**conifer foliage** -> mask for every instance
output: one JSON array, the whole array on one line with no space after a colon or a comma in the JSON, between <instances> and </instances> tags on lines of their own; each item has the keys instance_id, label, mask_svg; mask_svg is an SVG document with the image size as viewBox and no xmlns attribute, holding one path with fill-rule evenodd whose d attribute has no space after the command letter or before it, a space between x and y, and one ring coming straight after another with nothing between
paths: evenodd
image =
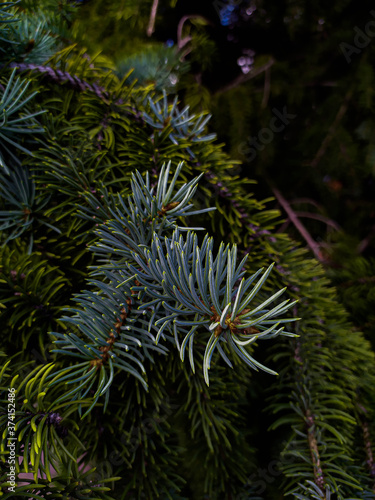
<instances>
[{"instance_id":1,"label":"conifer foliage","mask_svg":"<svg viewBox=\"0 0 375 500\"><path fill-rule=\"evenodd\" d=\"M0 290L1 310L0 431L1 498L122 499L249 499L290 497L301 498L374 498L373 423L374 354L360 331L354 330L319 264L285 235L274 231L278 215L252 196L251 181L234 176L235 165L207 130L208 115L195 116L153 86L137 87L126 75L121 81L106 58L89 56L83 48L66 43L73 6L60 2L57 16L52 1L38 6L26 1L1 5L0 132L1 171L0 176Z\"/></svg>"}]
</instances>

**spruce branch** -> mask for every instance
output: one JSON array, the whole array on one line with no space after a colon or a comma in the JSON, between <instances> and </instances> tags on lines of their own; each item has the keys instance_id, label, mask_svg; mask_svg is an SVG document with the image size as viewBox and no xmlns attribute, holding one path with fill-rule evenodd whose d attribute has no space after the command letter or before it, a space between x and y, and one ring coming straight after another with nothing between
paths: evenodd
<instances>
[{"instance_id":1,"label":"spruce branch","mask_svg":"<svg viewBox=\"0 0 375 500\"><path fill-rule=\"evenodd\" d=\"M117 216L115 222L109 221L97 231L100 240L93 249L96 254L102 255L109 254L105 268L120 273L126 283L135 279L140 283L130 288L137 293L140 300L150 299L140 307L143 311L164 308L166 315L154 322L157 328L156 341L163 337L164 330L168 331L174 338L183 361L186 346L189 341L189 355L191 366L194 372L193 341L197 329L204 326L211 334L206 350L204 365L205 380L208 384L208 372L212 356L216 347L225 361L231 366L219 342L228 343L231 349L253 369L259 368L274 373L253 359L244 347L260 339L273 338L280 334L294 336L278 325L294 320L279 317L296 303L287 300L269 310L265 308L285 291L281 290L252 310L247 307L254 298L266 280L273 266L269 267L247 296L246 293L255 279L259 276L262 269L245 281L243 268L246 256L236 268L237 248L221 245L217 257L213 257L213 239L206 236L199 248L196 234L189 230L184 239L180 232L181 228L174 229L171 237L160 238L161 228L155 225L152 230L146 233L140 222L145 223L147 216L164 215L190 215L198 213L183 210L183 204L189 203L195 191L197 178L182 188L171 199L172 189L183 165L179 165L167 192L168 167L162 169L155 199L147 185L141 186L133 176L132 190L134 194L129 200L130 210L124 207L128 219ZM176 331L185 331L186 335L181 344ZM195 189L185 192L190 183ZM235 283L243 278L237 290ZM137 208L132 214L132 206ZM102 272L97 267L96 274ZM138 181L142 179L137 172Z\"/></svg>"},{"instance_id":2,"label":"spruce branch","mask_svg":"<svg viewBox=\"0 0 375 500\"><path fill-rule=\"evenodd\" d=\"M372 490L375 494L375 463L373 453L373 447L370 432L369 420L368 411L361 403L357 402L357 406L359 411L359 419L362 429L363 439L366 456L366 463L369 473L372 485Z\"/></svg>"},{"instance_id":3,"label":"spruce branch","mask_svg":"<svg viewBox=\"0 0 375 500\"><path fill-rule=\"evenodd\" d=\"M107 417L114 416L114 421L126 430L138 409L147 407L148 415L152 415L154 401L160 401L151 390L157 386L163 387L165 395L176 380L165 380L172 371L175 378L178 369L181 369L178 356L166 360L157 354L167 353L164 340L179 348L179 355L181 356L182 345L191 329L190 326L178 326L174 329L174 321L197 320L208 317L207 325L199 325L194 332L194 349L191 351L195 366L201 368L203 357L207 360L213 343L216 341L212 351L221 351L229 358L230 347L225 340L229 336L239 340L239 334L244 333L243 343L264 332L256 325L240 328L239 317L234 317L231 325L232 309L242 281L246 281L247 276L241 276L233 286L230 301L233 303L227 308L225 295L229 271L233 275L240 267L237 264L232 268L235 246L224 247L222 250L223 272L217 273L213 264L212 278L219 281L224 275L215 298L220 302L218 307L211 303L213 298L208 277L207 310L203 306L193 252L205 256L206 261L200 263L203 276L210 273L210 253L212 254L212 264L219 258L208 237L203 239L183 228L176 229L178 218L172 210L181 208L181 200L164 204L156 204L156 215L152 217L141 196L149 199L139 178L138 183L141 188L138 203L133 196L133 208L129 209L128 200L124 198L124 193L128 194L128 169L141 168L148 164L148 155L161 145L159 152L155 153L155 173L165 157L179 159L188 156L185 145L189 142L191 151L198 160L192 167L198 171L210 165L211 171L204 171L210 182L207 186L213 190L216 180L223 183L216 187L221 199L225 199L220 208L223 212L221 220L229 220L231 232L226 239L251 240L262 238L250 247L253 253L249 258L255 271L269 257L279 254L281 274L274 277L278 288L291 283L300 285L304 302L310 303L302 310L307 319L299 344L300 348L293 353L284 341L274 360L284 359L284 373L293 376L290 361L293 363L293 354L297 361L303 362L304 379L278 385L273 384L273 397L276 398L284 390L284 394L280 400L285 407L291 408L301 394L293 411L298 418L288 417L288 424L297 425L297 431L303 434L300 448L295 452L299 454L300 462L287 470L290 488L302 481L301 477L311 479L310 492L300 487L298 493L311 499L314 493L320 498L329 497L324 488L318 494L314 486L314 464L312 464L306 425L307 410L303 405L303 398L307 399L309 408L314 418L314 437L318 448L321 470L335 498L343 491L348 496L356 487L353 478L357 477L341 458L344 455L358 463L358 455L351 449L351 426L340 426L340 417L344 415L335 410L340 406L348 409L345 421L348 422L351 413L350 397L343 398L342 386L349 395L352 386L354 392L359 380L371 380L366 360L372 360L366 351L370 351L361 338L357 341L347 323L341 321L345 312L331 299L327 288L320 286L323 279L316 280L320 267L304 258L302 253L286 238L278 237L278 246L264 245L264 248L258 248L265 243L272 242L270 219L265 211L257 212L265 206L252 201L243 186L237 187L242 182L231 179L229 175L218 173L233 164L212 144L203 144L189 139L181 127L181 137L178 136L180 123L177 122L177 128L167 120L165 124L157 118L147 103L138 100L139 109L135 118L124 105L120 111L127 120L123 143L116 136L116 145L127 161L123 167L115 155L105 151L106 146L102 144L102 157L93 159L91 167L87 161L84 166L81 165L75 173L71 163L51 164L50 159L44 158L43 169L55 171L54 182L48 185L44 181L53 175L40 174L40 165L33 159L36 186L48 193L54 192L48 207L40 213L47 217L53 216L63 233L57 250L54 249L55 239L46 238L43 242L45 252L53 250L53 258L59 257L60 248L65 245L65 260L68 254L73 263L79 252L87 256L82 249L60 243L67 239L73 241L76 229L77 199L82 201L80 216L85 219L85 228L99 223L97 236L104 236L97 254L101 260L95 267L86 288L66 314L72 320L72 315L77 314L74 321L67 320L65 333L72 332L70 341L65 337L55 337L64 342L56 344L58 369L67 368L66 359L83 363L82 365L75 364L66 372L60 373L48 391L56 389L56 400L61 396L61 389L68 387L68 392L78 390L58 403L59 408L47 407L37 411L38 414L34 421L35 425L41 424L43 433L48 427L58 428L60 416L64 427L67 416L60 410L70 403L69 408L75 408L80 404L85 412L93 403L100 402L99 397L108 397L110 391L102 392L110 382L111 389L111 412ZM197 487L198 497L204 488L208 494L225 494L228 496L235 496L232 486L235 482L233 476L228 479L237 466L246 474L244 454L241 458L237 442L246 441L246 422L241 428L237 414L241 416L239 400L246 399L244 390L239 397L240 392L230 391L233 386L248 386L250 370L247 373L244 364L236 367L235 373L220 365L210 377L211 387L200 393L197 383L195 392L191 388L198 379L204 388L203 377L189 377L185 368L177 376L180 377L181 400L187 392L191 393L189 403L197 405L193 408L185 406L192 418L191 430L195 432L201 427L201 434L197 432L193 446L197 443L202 446L196 453L204 456L208 453L204 435L207 430L212 442L212 465L203 470L205 485ZM68 72L63 63L58 67L61 75L55 75L55 81L61 84L64 77L67 83L61 86L50 85L53 77L46 77L41 81L48 91L39 98L47 102L52 95L56 106L51 108L50 137L60 144L62 151L74 151L75 157L81 157L78 144L86 144L93 138L86 134L88 128L94 130L94 121L99 128L102 116L110 118L112 113L106 112L90 119L85 114L84 110L92 106L95 111L100 106L102 110L108 104L116 104L121 100L112 99L114 95L111 79L105 88L100 86L98 94L79 83L86 81L88 72L85 70L85 61L70 66ZM120 487L122 495L125 489L133 488L139 496L143 494L137 486L142 480L141 466L148 475L150 487L147 491L151 499L155 490L163 493L169 490L157 487L161 484L156 481L164 474L170 478L181 464L186 465L186 460L180 458L177 466L173 464L174 455L170 454L165 462L159 461L160 455L149 451L158 440L144 432L143 437L138 439L137 458L128 461L132 465L131 479L125 478ZM52 497L67 496L78 499L81 495L100 498L103 492L85 483L86 491L82 492L76 486L82 479L74 467L78 464L69 458L69 467L74 471L66 479L59 473L54 484L41 479L34 488L28 485L20 492L27 498L37 498L38 492ZM29 335L31 329L26 322L33 319L30 309L23 307L28 298L19 288L26 282L24 270L16 266L7 266L1 278L7 280L3 295L8 292L12 299L8 305L16 306L8 309L12 314L9 318L22 313L22 335ZM89 461L94 463L100 452L103 457L98 440L113 448L114 439L105 434L102 440L97 439L93 428L101 429L102 424L95 420L101 408L97 408L87 420L94 425L81 426L77 432L79 439L91 433L94 436L84 441L88 448L94 440ZM63 284L66 293L57 295L53 303L65 304L69 295L68 279L72 277L69 274L64 280L45 285L40 276L45 277L39 264L29 283L39 283L36 287L39 296L40 289L46 292L46 299L37 304L48 302L50 293ZM113 376L111 381L111 363L125 361L149 384L150 393L141 392L139 405L135 396L130 403L129 390L134 389L133 395L142 383L127 383L133 380L127 371L113 366ZM254 298L242 312L244 314L255 308L273 294L269 293L270 281L268 277ZM323 311L334 310L330 321L324 327L311 320L311 311L317 316ZM169 246L174 240L187 255L180 266L182 271L181 280L176 266L181 259L181 252L171 251ZM195 271L197 277L195 289L199 301L194 300L184 269L189 275ZM244 292L243 301L263 277L261 272ZM166 440L187 427L180 426L180 422L173 422L171 434L166 433ZM327 419L335 421L335 433L319 424ZM104 78L100 71L93 70L90 75L104 86ZM146 122L141 116L146 105L146 112L159 127ZM234 428L240 432L238 441L232 440L229 430ZM29 226L36 238L40 238L39 224ZM354 369L360 359L360 364L366 367L360 377ZM155 360L152 376L145 361ZM55 328L36 322L42 332ZM113 176L105 172L107 165L115 165ZM169 315L178 314L160 331ZM83 97L68 90L72 88L78 92L89 90ZM156 293L156 298L145 288L147 286L137 276L149 283L149 290ZM170 290L168 272L176 281ZM169 144L169 134L172 134L178 144ZM92 241L92 233L85 233L85 242ZM198 307L200 316L186 312ZM340 434L347 439L346 446L341 446ZM145 97L140 93L136 95L132 92L129 99ZM6 327L10 329L13 319L6 318ZM318 389L330 390L329 399ZM106 238L110 236L109 250L104 248ZM174 486L169 495L178 499ZM16 240L8 241L8 246L16 247ZM202 459L196 460L196 468L201 468ZM134 207L138 211L138 217L132 218ZM125 357L125 353L133 355L137 361ZM113 423L111 418L105 418L109 423L107 431ZM254 341L243 347L247 349L254 346ZM185 354L189 348L189 339L185 343ZM84 149L85 158L93 153ZM339 401L339 404L332 409L332 402ZM263 307L272 310L271 302ZM206 327L219 322L212 330ZM148 373L143 374L139 361ZM5 90L6 80L2 79L3 91ZM220 486L214 481L220 475ZM48 383L57 375L55 373L47 380ZM220 413L229 408L233 413ZM205 351L211 336L214 339ZM247 377L242 380L240 374L246 373ZM195 206L185 212L195 212ZM74 446L73 436L67 436ZM212 195L208 188L206 199ZM6 238L14 227L9 227ZM140 468L134 472L134 463ZM195 470L191 476L196 482ZM212 180L211 172L218 176ZM41 250L39 244L33 252ZM149 140L152 133L155 141ZM260 314L252 317L259 320ZM350 335L350 343L347 342L347 335ZM326 343L320 339L325 335ZM169 102L167 111L172 110ZM190 121L189 130L194 128ZM59 216L65 211L64 219ZM90 143L94 150L96 143ZM151 257L151 264L148 264L148 257ZM161 301L161 294L167 297ZM113 195L113 190L121 193ZM84 275L84 265L80 271ZM281 298L276 297L276 305ZM136 337L142 345L134 341ZM40 73L39 68L32 71ZM36 409L28 408L31 413ZM360 344L364 352L359 351ZM92 397L97 393L98 399ZM35 268L29 265L32 272ZM127 442L122 449L126 450ZM101 187L102 182L107 189ZM295 390L297 396L291 394ZM7 208L10 208L7 198Z\"/></svg>"},{"instance_id":4,"label":"spruce branch","mask_svg":"<svg viewBox=\"0 0 375 500\"><path fill-rule=\"evenodd\" d=\"M0 87L0 139L2 143L0 147L0 165L8 175L10 170L7 164L12 162L16 165L21 164L15 150L19 150L30 155L33 154L19 142L19 136L41 133L45 129L41 128L35 118L46 111L39 111L32 113L25 112L25 107L29 102L38 92L34 92L28 95L27 92L30 82L15 77L15 68L11 74L4 91Z\"/></svg>"},{"instance_id":5,"label":"spruce branch","mask_svg":"<svg viewBox=\"0 0 375 500\"><path fill-rule=\"evenodd\" d=\"M48 29L47 18L40 12L34 15L28 16L23 15L20 20L11 26L12 33L9 41L16 42L11 44L12 50L9 59L28 63L41 64L51 57L54 52L56 44L56 39L50 33Z\"/></svg>"},{"instance_id":6,"label":"spruce branch","mask_svg":"<svg viewBox=\"0 0 375 500\"><path fill-rule=\"evenodd\" d=\"M213 239L206 235L200 247L192 228L178 227L177 217L202 214L213 209L194 210L191 202L196 190L200 176L186 183L175 192L175 184L184 165L180 163L168 185L171 164L163 166L156 190L151 188L148 173L145 179L136 171L131 180L132 195L126 200L106 193L107 205L96 205L97 221L102 217L102 222L96 232L100 239L91 249L101 260L93 269L89 285L96 289L83 292L75 299L79 307L67 308L76 314L63 317L61 321L74 325L75 331L68 334L54 332L56 351L82 359L82 363L59 370L49 384L54 385L64 380L74 388L58 399L56 403L69 400L78 401L94 389L93 403L83 416L88 414L101 396L105 396L104 409L108 406L110 387L118 371L124 370L138 379L146 389L144 361L145 356L153 361L153 352L166 354L167 348L159 346L160 339L171 342L178 348L182 361L188 342L190 363L194 372L194 335L201 336L202 329L210 334L204 354L203 367L205 382L209 384L208 372L213 354L216 349L227 364L232 366L225 352L228 348L253 369L276 373L255 360L246 348L255 341L273 338L279 335L295 336L279 325L296 320L282 315L296 302L283 301L269 310L268 305L277 299L286 289L278 291L255 307L249 307L265 282L273 266L266 270L254 286L254 281L260 276L262 268L246 280L243 269L246 257L237 265L237 248L221 245L217 257L213 257ZM86 210L83 217L90 217Z\"/></svg>"},{"instance_id":7,"label":"spruce branch","mask_svg":"<svg viewBox=\"0 0 375 500\"><path fill-rule=\"evenodd\" d=\"M142 119L158 132L162 132L170 124L174 131L168 135L173 144L178 145L181 139L186 139L194 143L198 143L212 140L216 138L216 134L203 135L205 127L212 115L202 114L198 116L194 115L189 116L189 106L187 106L181 111L177 107L178 97L176 96L172 104L168 104L167 94L163 90L163 96L155 100L148 96L149 111L143 113ZM193 151L188 146L187 150L191 157L195 158Z\"/></svg>"},{"instance_id":8,"label":"spruce branch","mask_svg":"<svg viewBox=\"0 0 375 500\"><path fill-rule=\"evenodd\" d=\"M50 199L48 195L44 197L37 196L34 182L26 168L21 166L8 174L0 172L0 194L3 199L6 210L0 210L0 230L4 231L4 234L8 234L5 244L10 240L15 239L29 229L37 221L58 233L61 234L60 230L48 222L43 212ZM30 249L32 248L32 238L31 236Z\"/></svg>"},{"instance_id":9,"label":"spruce branch","mask_svg":"<svg viewBox=\"0 0 375 500\"><path fill-rule=\"evenodd\" d=\"M12 28L11 24L20 22L16 15L16 10L15 8L19 1L15 2L5 2L1 4L0 11L0 41L3 42L0 46L0 52L5 54L14 47L11 46L18 43L11 39Z\"/></svg>"},{"instance_id":10,"label":"spruce branch","mask_svg":"<svg viewBox=\"0 0 375 500\"><path fill-rule=\"evenodd\" d=\"M318 446L317 440L315 434L315 421L310 409L307 409L305 417L307 426L308 436L308 441L311 454L311 458L314 470L315 483L319 488L324 489L325 485L326 485L324 476L321 465L321 461Z\"/></svg>"},{"instance_id":11,"label":"spruce branch","mask_svg":"<svg viewBox=\"0 0 375 500\"><path fill-rule=\"evenodd\" d=\"M11 358L4 365L0 373L0 400L2 404L0 411L0 430L3 437L0 447L0 456L5 457L8 452L6 444L8 436L14 436L15 431L19 438L15 442L16 468L19 473L22 463L22 468L26 473L33 472L35 482L42 472L51 483L52 468L58 470L60 461L68 458L75 462L78 449L83 450L84 446L74 434L74 430L78 429L77 423L70 416L72 410L66 407L62 409L55 404L60 388L49 388L47 381L48 375L53 371L54 365L49 363L42 366L38 366L23 377L18 374L13 376L6 370L10 367ZM11 420L11 426L9 422L7 409L8 385L15 393L15 411ZM67 444L67 436L72 444L72 438L75 445ZM7 386L2 385L7 380Z\"/></svg>"},{"instance_id":12,"label":"spruce branch","mask_svg":"<svg viewBox=\"0 0 375 500\"><path fill-rule=\"evenodd\" d=\"M61 313L61 307L65 304L64 293L71 288L71 284L63 272L38 253L32 252L29 244L21 243L18 239L9 241L0 251L0 322L4 325L3 336L27 353L31 343L36 344L36 338L40 336L40 332L56 328L56 319Z\"/></svg>"},{"instance_id":13,"label":"spruce branch","mask_svg":"<svg viewBox=\"0 0 375 500\"><path fill-rule=\"evenodd\" d=\"M70 72L43 65L32 63L28 63L12 62L9 66L15 70L20 72L25 71L33 71L45 75L45 77L50 79L55 82L61 84L67 84L74 89L82 92L87 90L96 94L101 100L107 100L109 95L105 88L95 83L89 83L83 80L76 75L72 75Z\"/></svg>"},{"instance_id":14,"label":"spruce branch","mask_svg":"<svg viewBox=\"0 0 375 500\"><path fill-rule=\"evenodd\" d=\"M321 488L319 487L311 481L307 480L305 484L298 484L302 489L309 496L305 496L305 494L293 493L294 497L300 500L331 500L331 490L329 486Z\"/></svg>"}]
</instances>

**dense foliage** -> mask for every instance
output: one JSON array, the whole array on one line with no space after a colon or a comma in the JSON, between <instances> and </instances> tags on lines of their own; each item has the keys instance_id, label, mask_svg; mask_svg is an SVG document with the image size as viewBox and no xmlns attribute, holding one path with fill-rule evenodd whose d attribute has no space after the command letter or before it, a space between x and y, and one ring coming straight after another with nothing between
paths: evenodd
<instances>
[{"instance_id":1,"label":"dense foliage","mask_svg":"<svg viewBox=\"0 0 375 500\"><path fill-rule=\"evenodd\" d=\"M195 112L209 109L213 116L211 126L225 143L230 156L243 162L235 172L258 180L258 196L280 193L291 206L284 227L292 236L306 243L326 268L348 310L363 310L362 304L368 304L366 316L354 313L351 318L375 344L371 311L374 307L374 270L372 260L374 253L374 123L373 115L375 11L371 2L349 0L328 4L316 1L296 0L275 3L267 0L215 0L211 2L177 1L110 2L98 0L87 3L78 13L78 20L74 25L75 36L94 49L104 50L118 69L132 67L139 82L152 82L174 92ZM356 279L342 280L348 273Z\"/></svg>"},{"instance_id":2,"label":"dense foliage","mask_svg":"<svg viewBox=\"0 0 375 500\"><path fill-rule=\"evenodd\" d=\"M279 212L270 208L270 200L258 201L253 194L254 182L239 174L239 162L230 158L207 128L208 114L194 114L153 82L138 83L106 57L90 55L80 44L70 44L78 25L70 32L76 8L72 3L47 1L43 4L28 1L2 4L0 12L0 84L1 224L0 279L2 368L0 372L1 490L3 498L125 499L156 498L232 499L321 498L374 498L374 352L362 332L351 323L321 264L281 230ZM357 258L358 275L342 271L343 293L369 274L370 260ZM15 490L9 480L9 472L14 463L17 475ZM132 5L149 12L151 1ZM142 28L148 26L142 11L137 19ZM368 318L366 303L360 313ZM202 34L201 43L211 46Z\"/></svg>"}]
</instances>

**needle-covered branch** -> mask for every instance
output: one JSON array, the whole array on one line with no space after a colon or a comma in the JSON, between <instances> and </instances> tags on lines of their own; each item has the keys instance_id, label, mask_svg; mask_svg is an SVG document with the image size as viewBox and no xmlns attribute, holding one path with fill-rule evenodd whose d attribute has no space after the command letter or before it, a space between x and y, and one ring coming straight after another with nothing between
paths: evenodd
<instances>
[{"instance_id":1,"label":"needle-covered branch","mask_svg":"<svg viewBox=\"0 0 375 500\"><path fill-rule=\"evenodd\" d=\"M96 232L100 240L91 248L101 261L92 272L91 288L76 297L77 307L67 308L74 315L64 317L63 321L75 329L69 333L54 333L57 352L83 360L79 365L62 369L53 379L52 385L64 379L72 388L58 400L84 398L90 390L94 391L94 401L87 414L101 396L105 396L105 408L109 400L109 389L117 372L122 370L136 377L147 388L143 361L146 357L153 362L153 353L166 354L167 348L159 344L161 340L170 342L176 346L183 361L188 344L190 365L194 373L194 339L209 336L204 353L203 369L205 381L209 384L208 371L216 349L227 364L232 367L226 353L227 347L253 369L276 373L254 359L246 347L258 340L270 339L280 335L294 336L280 325L296 320L284 315L295 302L283 301L268 308L286 289L280 290L253 306L273 266L265 270L261 269L248 278L244 278L246 257L237 264L237 247L221 243L216 257L213 250L214 241L207 234L199 246L197 234L189 228L177 226L177 217L201 214L213 209L194 210L192 201L197 188L199 177L187 182L175 191L176 182L183 166L181 162L169 182L170 163L162 169L156 189L151 188L147 173L145 181L139 172L133 174L131 183L132 195L125 199L118 195L112 198L106 193L107 204L95 207L102 222Z\"/></svg>"}]
</instances>

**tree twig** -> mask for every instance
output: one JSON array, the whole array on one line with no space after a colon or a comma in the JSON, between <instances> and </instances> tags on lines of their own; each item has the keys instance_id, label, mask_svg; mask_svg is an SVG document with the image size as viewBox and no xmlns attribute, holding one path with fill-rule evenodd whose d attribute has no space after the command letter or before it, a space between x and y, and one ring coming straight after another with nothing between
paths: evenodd
<instances>
[{"instance_id":1,"label":"tree twig","mask_svg":"<svg viewBox=\"0 0 375 500\"><path fill-rule=\"evenodd\" d=\"M298 217L302 217L314 219L320 221L324 223L328 226L330 226L339 231L341 230L340 226L334 221L322 215L314 213L302 211L295 211L296 216Z\"/></svg>"},{"instance_id":2,"label":"tree twig","mask_svg":"<svg viewBox=\"0 0 375 500\"><path fill-rule=\"evenodd\" d=\"M292 200L289 200L289 204L291 205L296 204L304 204L302 203L310 204L316 207L317 209L322 210L322 206L319 204L314 200L310 198L304 197L300 198L296 198Z\"/></svg>"},{"instance_id":3,"label":"tree twig","mask_svg":"<svg viewBox=\"0 0 375 500\"><path fill-rule=\"evenodd\" d=\"M309 165L314 168L316 167L326 152L327 149L335 134L337 128L340 122L344 116L347 110L350 99L353 93L351 88L347 93L342 104L339 109L334 121L330 127L326 136L322 142L320 147L314 158Z\"/></svg>"},{"instance_id":4,"label":"tree twig","mask_svg":"<svg viewBox=\"0 0 375 500\"><path fill-rule=\"evenodd\" d=\"M321 262L323 261L319 245L312 237L300 220L285 198L281 194L276 188L273 188L273 192L276 198L287 214L290 220L294 225L304 239L316 258Z\"/></svg>"},{"instance_id":5,"label":"tree twig","mask_svg":"<svg viewBox=\"0 0 375 500\"><path fill-rule=\"evenodd\" d=\"M315 429L315 421L310 409L306 409L306 419L308 434L308 439L311 456L313 466L314 470L315 483L321 490L325 490L325 481L322 469L319 451L316 436L314 431Z\"/></svg>"},{"instance_id":6,"label":"tree twig","mask_svg":"<svg viewBox=\"0 0 375 500\"><path fill-rule=\"evenodd\" d=\"M262 108L266 108L266 107L268 103L270 92L271 72L271 67L268 67L265 71L264 91L261 106Z\"/></svg>"},{"instance_id":7,"label":"tree twig","mask_svg":"<svg viewBox=\"0 0 375 500\"><path fill-rule=\"evenodd\" d=\"M337 286L344 288L347 288L354 285L361 284L366 284L375 282L375 276L368 276L364 277L358 278L341 283Z\"/></svg>"},{"instance_id":8,"label":"tree twig","mask_svg":"<svg viewBox=\"0 0 375 500\"><path fill-rule=\"evenodd\" d=\"M225 86L218 89L213 95L218 95L228 91L240 85L245 82L250 80L254 78L260 74L268 70L275 62L275 61L272 57L268 62L262 66L256 69L252 70L247 74L242 74L237 77L231 82Z\"/></svg>"},{"instance_id":9,"label":"tree twig","mask_svg":"<svg viewBox=\"0 0 375 500\"><path fill-rule=\"evenodd\" d=\"M188 42L192 40L192 38L190 35L183 38L182 36L182 32L184 24L188 19L202 19L208 24L212 25L212 22L208 19L201 15L197 14L194 14L190 15L186 15L181 18L178 24L177 29L177 46L179 50L183 48Z\"/></svg>"},{"instance_id":10,"label":"tree twig","mask_svg":"<svg viewBox=\"0 0 375 500\"><path fill-rule=\"evenodd\" d=\"M290 219L287 218L283 224L275 231L278 233L284 233L289 225L290 225Z\"/></svg>"},{"instance_id":11,"label":"tree twig","mask_svg":"<svg viewBox=\"0 0 375 500\"><path fill-rule=\"evenodd\" d=\"M154 0L151 9L149 23L147 29L147 35L150 37L154 31L155 23L156 16L158 7L159 0Z\"/></svg>"},{"instance_id":12,"label":"tree twig","mask_svg":"<svg viewBox=\"0 0 375 500\"><path fill-rule=\"evenodd\" d=\"M363 435L366 454L366 458L367 458L366 462L369 470L369 474L373 482L373 491L375 494L375 481L374 483L375 475L375 463L372 451L372 444L371 439L368 422L367 417L368 419L368 411L363 405L358 402L357 404L359 409L361 410L361 417L360 419L362 426Z\"/></svg>"},{"instance_id":13,"label":"tree twig","mask_svg":"<svg viewBox=\"0 0 375 500\"><path fill-rule=\"evenodd\" d=\"M357 253L362 254L367 247L372 239L374 238L375 226L373 226L369 235L367 236L362 240L360 242L357 247Z\"/></svg>"},{"instance_id":14,"label":"tree twig","mask_svg":"<svg viewBox=\"0 0 375 500\"><path fill-rule=\"evenodd\" d=\"M177 27L177 45L178 49L182 49L192 38L193 37L189 36L182 38L182 32L183 26L186 21L187 20L192 17L196 17L197 16L192 16L184 15L180 20Z\"/></svg>"}]
</instances>

